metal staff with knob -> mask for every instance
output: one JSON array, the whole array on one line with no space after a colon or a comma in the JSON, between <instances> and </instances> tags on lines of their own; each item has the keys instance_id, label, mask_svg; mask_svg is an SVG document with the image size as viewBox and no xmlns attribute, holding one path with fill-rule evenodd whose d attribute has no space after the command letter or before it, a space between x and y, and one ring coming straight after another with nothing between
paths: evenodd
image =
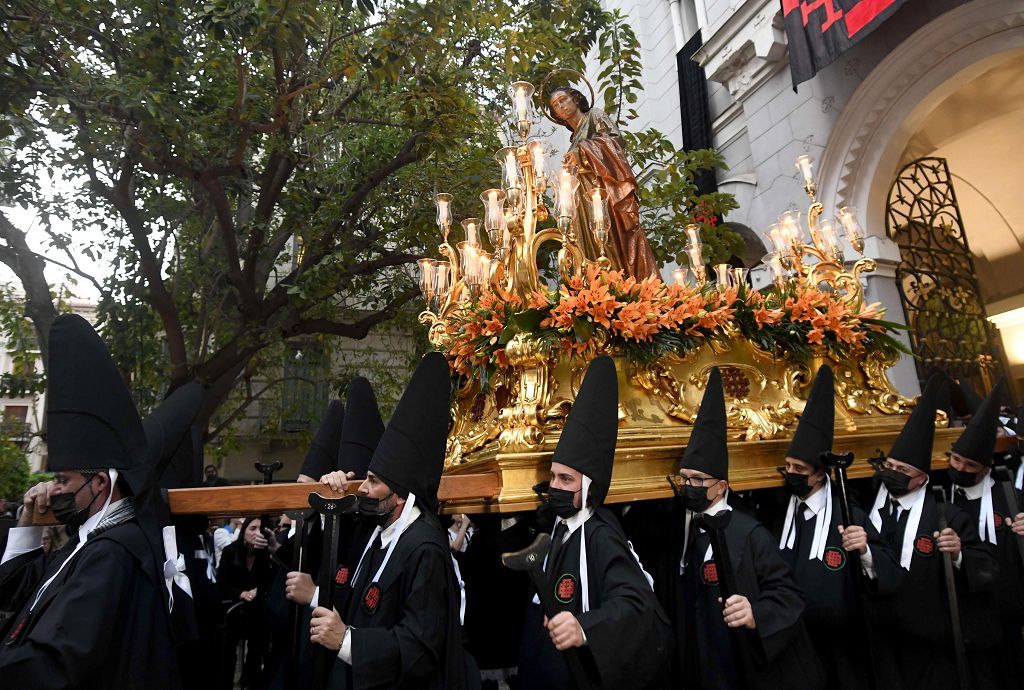
<instances>
[{"instance_id":1,"label":"metal staff with knob","mask_svg":"<svg viewBox=\"0 0 1024 690\"><path fill-rule=\"evenodd\" d=\"M735 573L733 569L725 535L725 531L732 517L731 510L723 510L714 515L705 514L695 518L699 527L703 528L707 532L712 549L712 559L715 565L720 595L723 607L731 595L738 594L735 583ZM728 630L734 653L739 662L739 671L738 678L740 689L751 688L751 680L747 640L742 630L738 628L728 627Z\"/></svg>"},{"instance_id":2,"label":"metal staff with knob","mask_svg":"<svg viewBox=\"0 0 1024 690\"><path fill-rule=\"evenodd\" d=\"M853 570L853 575L860 605L856 613L859 625L864 632L870 653L868 660L871 670L869 676L872 687L879 687L879 681L876 668L873 662L875 645L873 630L867 619L867 606L866 597L868 589L862 568L861 553L854 552L850 554ZM854 453L835 454L829 451L821 454L821 458L825 467L832 470L838 489L838 495L843 527L850 527L853 523L847 486L847 470L854 461Z\"/></svg>"},{"instance_id":3,"label":"metal staff with knob","mask_svg":"<svg viewBox=\"0 0 1024 690\"><path fill-rule=\"evenodd\" d=\"M333 611L334 601L333 570L336 566L338 550L339 524L341 515L354 511L358 499L353 493L339 499L328 498L314 492L309 494L308 500L312 509L324 517L324 526L321 565L317 580L320 585L316 606ZM313 651L313 677L312 684L313 690L326 690L331 659L336 653L318 644Z\"/></svg>"},{"instance_id":4,"label":"metal staff with knob","mask_svg":"<svg viewBox=\"0 0 1024 690\"><path fill-rule=\"evenodd\" d=\"M291 644L288 665L288 672L285 677L285 690L297 690L300 666L300 655L303 631L302 620L302 605L297 602L291 602L289 614L290 618ZM295 530L289 567L290 571L302 572L306 564L305 551L308 534L307 515L303 510L286 513L293 519L295 526Z\"/></svg>"},{"instance_id":5,"label":"metal staff with knob","mask_svg":"<svg viewBox=\"0 0 1024 690\"><path fill-rule=\"evenodd\" d=\"M550 549L551 537L545 533L540 533L532 544L526 548L516 552L503 553L501 557L502 563L511 570L527 572L533 585L537 592L544 615L550 620L560 612L549 582L543 569L544 560ZM593 690L597 686L585 669L578 648L568 648L562 652L570 672L579 690Z\"/></svg>"},{"instance_id":6,"label":"metal staff with knob","mask_svg":"<svg viewBox=\"0 0 1024 690\"><path fill-rule=\"evenodd\" d=\"M946 552L942 552L942 556L946 589L960 690L970 690L971 686L966 650L960 618L958 597L952 555ZM940 486L932 487L933 494L936 502L938 529L940 533L948 527L946 504L946 493L944 488Z\"/></svg>"}]
</instances>

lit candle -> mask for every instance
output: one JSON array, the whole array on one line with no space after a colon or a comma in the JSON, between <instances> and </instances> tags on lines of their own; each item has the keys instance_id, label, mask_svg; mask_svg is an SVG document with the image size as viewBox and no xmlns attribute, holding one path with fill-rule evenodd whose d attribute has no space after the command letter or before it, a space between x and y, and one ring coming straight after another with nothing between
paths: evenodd
<instances>
[{"instance_id":1,"label":"lit candle","mask_svg":"<svg viewBox=\"0 0 1024 690\"><path fill-rule=\"evenodd\" d=\"M518 84L515 89L515 104L517 121L521 122L528 119L528 111L526 89L524 84Z\"/></svg>"},{"instance_id":2,"label":"lit candle","mask_svg":"<svg viewBox=\"0 0 1024 690\"><path fill-rule=\"evenodd\" d=\"M838 261L842 262L842 254L835 228L831 220L819 220L818 227L818 235L823 246L819 247L821 251L830 257Z\"/></svg>"},{"instance_id":3,"label":"lit candle","mask_svg":"<svg viewBox=\"0 0 1024 690\"><path fill-rule=\"evenodd\" d=\"M466 218L461 223L465 231L466 241L475 247L479 245L479 219L475 218Z\"/></svg>"},{"instance_id":4,"label":"lit candle","mask_svg":"<svg viewBox=\"0 0 1024 690\"><path fill-rule=\"evenodd\" d=\"M797 158L795 166L802 173L806 185L810 185L813 184L812 166L811 158L807 155L802 155Z\"/></svg>"},{"instance_id":5,"label":"lit candle","mask_svg":"<svg viewBox=\"0 0 1024 690\"><path fill-rule=\"evenodd\" d=\"M594 189L592 193L593 221L595 225L603 224L605 218L604 216L603 201L601 197L601 189Z\"/></svg>"},{"instance_id":6,"label":"lit candle","mask_svg":"<svg viewBox=\"0 0 1024 690\"><path fill-rule=\"evenodd\" d=\"M534 176L538 183L543 184L545 179L546 157L543 144L540 140L533 140L529 146L532 157Z\"/></svg>"},{"instance_id":7,"label":"lit candle","mask_svg":"<svg viewBox=\"0 0 1024 690\"><path fill-rule=\"evenodd\" d=\"M452 199L452 195L447 193L439 193L435 195L435 200L437 211L436 222L446 237L451 224L451 211L450 206Z\"/></svg>"},{"instance_id":8,"label":"lit candle","mask_svg":"<svg viewBox=\"0 0 1024 690\"><path fill-rule=\"evenodd\" d=\"M861 254L864 249L864 235L863 230L856 217L856 209L852 207L841 207L837 214L837 218L843 227L845 236L852 246Z\"/></svg>"},{"instance_id":9,"label":"lit candle","mask_svg":"<svg viewBox=\"0 0 1024 690\"><path fill-rule=\"evenodd\" d=\"M419 270L419 285L422 293L429 307L434 290L437 261L430 258L419 259L417 263Z\"/></svg>"},{"instance_id":10,"label":"lit candle","mask_svg":"<svg viewBox=\"0 0 1024 690\"><path fill-rule=\"evenodd\" d=\"M688 269L684 267L679 267L673 270L674 282L678 285L685 286L687 282L688 273Z\"/></svg>"},{"instance_id":11,"label":"lit candle","mask_svg":"<svg viewBox=\"0 0 1024 690\"><path fill-rule=\"evenodd\" d=\"M685 229L690 245L701 245L700 230L700 226L693 224L688 224Z\"/></svg>"},{"instance_id":12,"label":"lit candle","mask_svg":"<svg viewBox=\"0 0 1024 690\"><path fill-rule=\"evenodd\" d=\"M519 187L519 178L517 166L517 162L514 149L509 148L505 154L505 187L511 189Z\"/></svg>"},{"instance_id":13,"label":"lit candle","mask_svg":"<svg viewBox=\"0 0 1024 690\"><path fill-rule=\"evenodd\" d=\"M722 263L724 264L715 264L713 267L716 277L717 284L719 289L727 289L730 285L730 273L731 265Z\"/></svg>"},{"instance_id":14,"label":"lit candle","mask_svg":"<svg viewBox=\"0 0 1024 690\"><path fill-rule=\"evenodd\" d=\"M434 289L439 301L447 299L450 289L450 270L451 266L449 262L444 261L437 263L435 270L435 282Z\"/></svg>"},{"instance_id":15,"label":"lit candle","mask_svg":"<svg viewBox=\"0 0 1024 690\"><path fill-rule=\"evenodd\" d=\"M503 205L505 198L505 193L499 189L488 189L483 192L480 198L484 205L485 212L484 221L485 228L489 231L497 230L503 227L505 222Z\"/></svg>"}]
</instances>

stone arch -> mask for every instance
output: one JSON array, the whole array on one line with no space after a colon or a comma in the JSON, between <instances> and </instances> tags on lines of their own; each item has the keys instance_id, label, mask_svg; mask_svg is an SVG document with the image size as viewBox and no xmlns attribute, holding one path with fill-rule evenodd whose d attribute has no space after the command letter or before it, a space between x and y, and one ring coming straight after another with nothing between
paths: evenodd
<instances>
[{"instance_id":1,"label":"stone arch","mask_svg":"<svg viewBox=\"0 0 1024 690\"><path fill-rule=\"evenodd\" d=\"M1019 0L976 0L947 12L912 34L881 62L854 93L832 131L819 170L819 198L836 200L836 205L856 206L870 234L883 236L886 200L892 178L900 166L900 158L907 144L929 112L962 85L999 63L1024 53L1024 16Z\"/></svg>"}]
</instances>

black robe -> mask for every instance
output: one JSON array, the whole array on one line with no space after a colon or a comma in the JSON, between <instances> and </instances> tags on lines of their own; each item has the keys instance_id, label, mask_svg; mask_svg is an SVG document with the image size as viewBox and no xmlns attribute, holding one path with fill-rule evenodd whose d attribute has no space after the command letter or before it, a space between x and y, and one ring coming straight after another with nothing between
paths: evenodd
<instances>
[{"instance_id":1,"label":"black robe","mask_svg":"<svg viewBox=\"0 0 1024 690\"><path fill-rule=\"evenodd\" d=\"M858 558L842 550L842 537L838 531L842 516L837 489L833 488L831 521L822 560L808 558L814 535L815 519L806 520L792 549L782 549L781 553L793 571L794 577L805 596L804 621L826 676L828 688L858 690L871 687L871 666L865 659L871 638L867 635L866 624L865 597L877 600L889 599L902 584L905 572L866 515L858 506L851 505L852 522L866 530L876 578L870 579L854 570L860 567ZM784 524L784 519L772 529L778 544ZM804 519L797 510L794 522Z\"/></svg>"},{"instance_id":2,"label":"black robe","mask_svg":"<svg viewBox=\"0 0 1024 690\"><path fill-rule=\"evenodd\" d=\"M822 670L802 619L805 606L802 593L778 550L778 542L762 524L742 510L734 510L725 536L735 577L737 593L750 599L757 627L753 630L739 629L746 653L744 660L735 657L727 627L724 622L714 571L702 562L691 564L683 574L678 571L683 553L685 517L677 501L636 504L630 512L641 558L652 563L656 593L672 619L677 644L674 673L675 687L684 686L689 690L738 688L737 674L744 667L751 670L750 690L821 688L824 682ZM695 532L702 540L693 550L699 554L697 561L704 561L708 536Z\"/></svg>"},{"instance_id":3,"label":"black robe","mask_svg":"<svg viewBox=\"0 0 1024 690\"><path fill-rule=\"evenodd\" d=\"M947 598L942 555L932 535L938 530L937 503L929 491L925 497L918 529L914 535L904 535L910 511L904 509L899 518L898 529L888 541L894 556L899 559L904 539L913 539L914 552L904 581L891 600L870 606L881 667L884 674L883 687L887 689L956 690L959 686ZM963 559L960 568L954 568L963 629L969 654L979 640L977 634L986 634L977 627L969 611L971 599L991 591L997 575L994 547L979 541L975 520L956 506L947 504L948 525L960 536ZM970 654L971 671L976 689L990 687L990 671L976 654ZM887 534L883 523L882 535Z\"/></svg>"},{"instance_id":4,"label":"black robe","mask_svg":"<svg viewBox=\"0 0 1024 690\"><path fill-rule=\"evenodd\" d=\"M481 669L502 669L516 667L520 647L525 611L523 604L530 586L527 573L505 568L500 559L502 553L517 551L530 543L532 535L527 519L521 518L508 529L501 529L501 515L473 515L475 531L465 551L456 555L466 588L465 634L467 651L472 654Z\"/></svg>"},{"instance_id":5,"label":"black robe","mask_svg":"<svg viewBox=\"0 0 1024 690\"><path fill-rule=\"evenodd\" d=\"M549 583L562 610L571 612L578 620L588 643L579 649L587 671L596 685L607 688L630 687L639 690L664 686L670 665L672 642L670 624L642 570L630 550L621 527L610 511L598 507L582 528L577 528L558 549L554 562L549 558L546 568ZM556 650L543 623L541 606L532 602L528 605L519 664L519 675L522 687L538 690L561 690L575 687L562 653ZM583 613L579 563L581 532L585 532L590 610Z\"/></svg>"},{"instance_id":6,"label":"black robe","mask_svg":"<svg viewBox=\"0 0 1024 690\"><path fill-rule=\"evenodd\" d=\"M969 598L966 613L973 645L976 649L989 650L988 657L1000 687L1020 687L1024 680L1024 641L1021 636L1024 625L1024 563L1017 545L1017 539L1006 520L1015 516L1021 505L1021 492L1014 490L1016 506L1008 506L1001 487L998 483L991 488L997 544L994 551L998 564L998 575L993 590L977 592ZM981 507L981 499L970 500L963 496L954 496L955 505L964 510L977 526ZM996 629L994 623L998 619L1001 629Z\"/></svg>"},{"instance_id":7,"label":"black robe","mask_svg":"<svg viewBox=\"0 0 1024 690\"><path fill-rule=\"evenodd\" d=\"M462 690L464 663L459 621L460 591L452 565L447 536L433 515L423 513L402 534L378 583L370 581L384 560L387 548L369 549L357 579L349 578L348 604L341 613L342 620L352 628L351 639L352 665L339 660L334 663L328 687L333 689L368 690L373 689Z\"/></svg>"},{"instance_id":8,"label":"black robe","mask_svg":"<svg viewBox=\"0 0 1024 690\"><path fill-rule=\"evenodd\" d=\"M180 687L166 604L167 593L162 572L158 572L151 546L138 523L132 519L92 537L51 583L30 615L27 611L31 601L27 598L0 646L0 677L5 687L46 689L149 690L175 689ZM11 570L23 567L22 576L30 572L39 573L38 585L53 574L64 558L45 558L41 549L5 564L0 579L18 578ZM37 566L45 559L46 572Z\"/></svg>"}]
</instances>

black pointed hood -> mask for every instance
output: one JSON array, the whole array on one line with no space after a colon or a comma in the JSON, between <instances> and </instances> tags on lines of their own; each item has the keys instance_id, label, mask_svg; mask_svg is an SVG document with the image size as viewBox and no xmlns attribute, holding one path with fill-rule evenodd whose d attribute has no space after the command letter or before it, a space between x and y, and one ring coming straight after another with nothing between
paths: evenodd
<instances>
[{"instance_id":1,"label":"black pointed hood","mask_svg":"<svg viewBox=\"0 0 1024 690\"><path fill-rule=\"evenodd\" d=\"M354 473L357 478L365 478L368 466L385 428L380 413L378 403L370 383L365 377L357 376L350 381L347 392L345 415L338 452L337 467Z\"/></svg>"},{"instance_id":2,"label":"black pointed hood","mask_svg":"<svg viewBox=\"0 0 1024 690\"><path fill-rule=\"evenodd\" d=\"M311 443L299 473L318 481L322 476L338 469L337 464L338 452L345 413L344 407L339 400L333 400L329 405L322 419L320 426Z\"/></svg>"},{"instance_id":3,"label":"black pointed hood","mask_svg":"<svg viewBox=\"0 0 1024 690\"><path fill-rule=\"evenodd\" d=\"M718 367L713 367L710 372L704 394L690 438L680 462L680 469L689 469L703 472L718 479L728 480L729 463L727 439L727 423L724 393L721 376Z\"/></svg>"},{"instance_id":4,"label":"black pointed hood","mask_svg":"<svg viewBox=\"0 0 1024 690\"><path fill-rule=\"evenodd\" d=\"M1014 431L1019 438L1024 439L1024 403L1016 409L1016 417Z\"/></svg>"},{"instance_id":5,"label":"black pointed hood","mask_svg":"<svg viewBox=\"0 0 1024 690\"><path fill-rule=\"evenodd\" d=\"M199 410L203 400L203 387L194 381L178 388L156 406L142 422L147 441L147 460L159 473L165 463L169 462L186 435Z\"/></svg>"},{"instance_id":6,"label":"black pointed hood","mask_svg":"<svg viewBox=\"0 0 1024 690\"><path fill-rule=\"evenodd\" d=\"M965 377L958 381L957 391L959 395L954 397L955 410L958 416L963 417L973 416L981 406L983 401L971 381ZM959 405L955 404L959 401Z\"/></svg>"},{"instance_id":7,"label":"black pointed hood","mask_svg":"<svg viewBox=\"0 0 1024 690\"><path fill-rule=\"evenodd\" d=\"M142 424L128 389L101 338L86 320L76 314L63 314L54 320L49 333L49 360L47 370L47 466L50 471L101 469L114 468L122 472L134 492L144 488L144 477L147 443Z\"/></svg>"},{"instance_id":8,"label":"black pointed hood","mask_svg":"<svg viewBox=\"0 0 1024 690\"><path fill-rule=\"evenodd\" d=\"M953 451L966 458L988 465L992 465L999 419L1000 403L1004 395L1005 378L1001 378L996 385L975 411L963 432L952 447Z\"/></svg>"},{"instance_id":9,"label":"black pointed hood","mask_svg":"<svg viewBox=\"0 0 1024 690\"><path fill-rule=\"evenodd\" d=\"M595 504L604 502L610 486L618 429L618 386L615 366L611 357L604 355L592 359L568 416L552 457L552 462L557 462L577 470L591 479L590 495Z\"/></svg>"},{"instance_id":10,"label":"black pointed hood","mask_svg":"<svg viewBox=\"0 0 1024 690\"><path fill-rule=\"evenodd\" d=\"M447 360L440 352L431 352L424 357L414 372L373 454L368 468L398 494L406 498L410 492L415 494L420 505L433 512L437 510L437 494L443 469L450 418L451 392L451 378Z\"/></svg>"},{"instance_id":11,"label":"black pointed hood","mask_svg":"<svg viewBox=\"0 0 1024 690\"><path fill-rule=\"evenodd\" d=\"M935 432L935 420L938 401L942 395L942 389L946 384L941 375L935 373L929 379L925 389L895 442L887 457L909 464L925 472L929 472L931 468L932 451Z\"/></svg>"},{"instance_id":12,"label":"black pointed hood","mask_svg":"<svg viewBox=\"0 0 1024 690\"><path fill-rule=\"evenodd\" d=\"M795 433L787 452L787 457L792 457L810 464L816 469L820 469L823 465L821 454L831 451L834 438L835 412L834 395L834 378L832 368L826 364L820 367L814 380Z\"/></svg>"}]
</instances>

